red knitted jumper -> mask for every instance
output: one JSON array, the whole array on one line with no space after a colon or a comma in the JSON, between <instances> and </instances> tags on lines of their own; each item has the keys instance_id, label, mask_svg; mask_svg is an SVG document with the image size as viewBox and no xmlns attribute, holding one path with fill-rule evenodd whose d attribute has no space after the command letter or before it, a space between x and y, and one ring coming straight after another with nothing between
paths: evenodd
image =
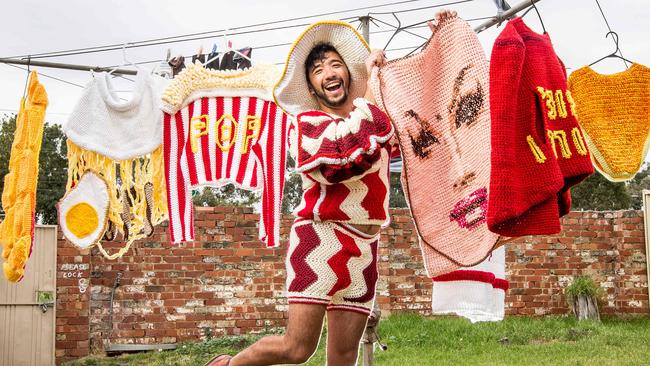
<instances>
[{"instance_id":1,"label":"red knitted jumper","mask_svg":"<svg viewBox=\"0 0 650 366\"><path fill-rule=\"evenodd\" d=\"M488 208L488 226L491 231L507 236L554 234L560 231L559 217L569 212L571 204L569 188L594 173L584 139L575 117L575 107L567 85L565 68L555 53L548 34L540 35L529 29L520 17L508 23L495 42L492 53L490 67L490 98L492 123L491 152L492 167Z\"/></svg>"}]
</instances>

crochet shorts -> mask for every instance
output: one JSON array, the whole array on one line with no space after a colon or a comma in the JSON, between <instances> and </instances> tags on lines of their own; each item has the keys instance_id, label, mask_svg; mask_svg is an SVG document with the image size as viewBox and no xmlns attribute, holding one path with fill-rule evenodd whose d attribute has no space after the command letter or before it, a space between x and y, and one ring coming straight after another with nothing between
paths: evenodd
<instances>
[{"instance_id":1,"label":"crochet shorts","mask_svg":"<svg viewBox=\"0 0 650 366\"><path fill-rule=\"evenodd\" d=\"M375 296L375 288L378 276L377 265L377 253L380 234L368 235L347 224L327 221L319 222L299 218L293 224L290 235L290 242L286 259L287 277L287 295L289 304L317 304L327 306L327 310L341 310L357 312L367 315L371 312Z\"/></svg>"}]
</instances>

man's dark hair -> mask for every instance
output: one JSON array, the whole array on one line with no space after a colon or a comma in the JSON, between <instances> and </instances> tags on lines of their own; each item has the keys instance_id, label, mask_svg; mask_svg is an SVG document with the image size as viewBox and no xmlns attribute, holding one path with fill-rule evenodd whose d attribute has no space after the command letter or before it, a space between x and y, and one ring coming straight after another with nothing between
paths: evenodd
<instances>
[{"instance_id":1,"label":"man's dark hair","mask_svg":"<svg viewBox=\"0 0 650 366\"><path fill-rule=\"evenodd\" d=\"M307 80L309 86L309 74L311 70L318 61L322 60L327 52L333 52L341 56L336 49L332 44L326 42L322 42L315 45L309 53L305 62L305 73Z\"/></svg>"}]
</instances>

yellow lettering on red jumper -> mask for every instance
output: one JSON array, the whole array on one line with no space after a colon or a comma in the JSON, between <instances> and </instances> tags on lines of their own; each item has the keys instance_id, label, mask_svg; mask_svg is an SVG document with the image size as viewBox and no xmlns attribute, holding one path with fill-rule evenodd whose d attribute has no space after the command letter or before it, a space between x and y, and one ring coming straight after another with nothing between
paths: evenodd
<instances>
[{"instance_id":1,"label":"yellow lettering on red jumper","mask_svg":"<svg viewBox=\"0 0 650 366\"><path fill-rule=\"evenodd\" d=\"M200 115L198 116L193 116L190 121L190 138L191 148L193 153L197 153L199 151L198 144L198 140L200 136L208 135L207 125L209 116L207 115Z\"/></svg>"},{"instance_id":2,"label":"yellow lettering on red jumper","mask_svg":"<svg viewBox=\"0 0 650 366\"><path fill-rule=\"evenodd\" d=\"M572 135L574 144L576 148L576 149L580 155L587 155L588 151L585 142L581 133L580 132L578 127L574 127L572 130Z\"/></svg>"},{"instance_id":3,"label":"yellow lettering on red jumper","mask_svg":"<svg viewBox=\"0 0 650 366\"><path fill-rule=\"evenodd\" d=\"M569 104L571 113L573 116L577 118L576 105L571 93L569 90L566 90L566 94L567 100Z\"/></svg>"},{"instance_id":4,"label":"yellow lettering on red jumper","mask_svg":"<svg viewBox=\"0 0 650 366\"><path fill-rule=\"evenodd\" d=\"M538 163L543 164L546 160L547 159L544 153L543 152L536 143L532 136L528 134L527 139L527 141L533 155Z\"/></svg>"},{"instance_id":5,"label":"yellow lettering on red jumper","mask_svg":"<svg viewBox=\"0 0 650 366\"><path fill-rule=\"evenodd\" d=\"M554 153L557 159L556 140L560 146L561 155L567 159L571 158L571 153L566 134L563 130L552 131L548 129L547 134L551 142Z\"/></svg>"},{"instance_id":6,"label":"yellow lettering on red jumper","mask_svg":"<svg viewBox=\"0 0 650 366\"><path fill-rule=\"evenodd\" d=\"M545 101L547 110L547 115L550 120L555 120L557 116L557 111L553 92L542 87L538 86L537 90L540 94L542 101Z\"/></svg>"},{"instance_id":7,"label":"yellow lettering on red jumper","mask_svg":"<svg viewBox=\"0 0 650 366\"><path fill-rule=\"evenodd\" d=\"M563 91L561 90L556 90L555 95L555 102L559 117L562 118L566 118L567 116L567 111L566 104L564 100Z\"/></svg>"}]
</instances>

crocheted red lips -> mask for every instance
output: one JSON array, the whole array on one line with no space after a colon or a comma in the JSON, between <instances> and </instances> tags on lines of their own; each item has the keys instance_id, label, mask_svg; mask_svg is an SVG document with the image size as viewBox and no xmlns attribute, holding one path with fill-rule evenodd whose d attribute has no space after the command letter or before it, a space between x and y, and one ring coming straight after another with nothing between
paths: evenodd
<instances>
[{"instance_id":1,"label":"crocheted red lips","mask_svg":"<svg viewBox=\"0 0 650 366\"><path fill-rule=\"evenodd\" d=\"M484 187L473 192L467 197L462 199L455 204L449 215L450 220L457 222L460 227L470 230L472 230L476 228L486 221L488 204L487 197L487 189Z\"/></svg>"}]
</instances>

